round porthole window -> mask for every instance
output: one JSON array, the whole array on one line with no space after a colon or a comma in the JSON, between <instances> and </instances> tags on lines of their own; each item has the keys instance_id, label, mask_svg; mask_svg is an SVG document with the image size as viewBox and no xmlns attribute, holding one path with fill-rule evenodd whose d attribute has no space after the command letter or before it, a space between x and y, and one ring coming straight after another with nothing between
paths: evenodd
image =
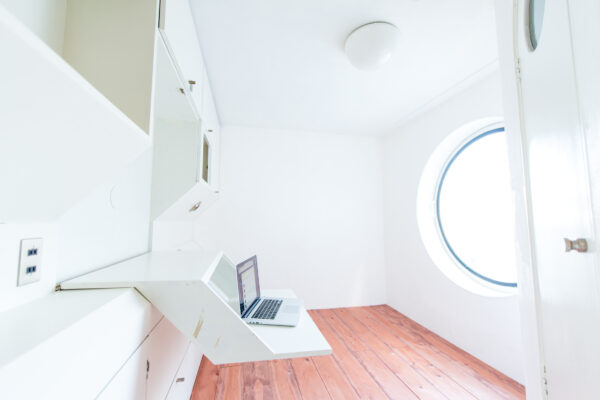
<instances>
[{"instance_id":1,"label":"round porthole window","mask_svg":"<svg viewBox=\"0 0 600 400\"><path fill-rule=\"evenodd\" d=\"M421 180L417 206L420 232L427 249L436 264L451 280L469 290L483 295L498 295L514 293L516 286L516 272L514 206L511 189L507 147L504 128L500 122L491 123L487 119L464 127L453 133L439 145L428 162Z\"/></svg>"},{"instance_id":2,"label":"round porthole window","mask_svg":"<svg viewBox=\"0 0 600 400\"><path fill-rule=\"evenodd\" d=\"M528 19L527 23L530 43L532 51L537 49L539 41L541 35L543 22L544 18L545 4L545 0L529 0L528 10L527 11Z\"/></svg>"}]
</instances>

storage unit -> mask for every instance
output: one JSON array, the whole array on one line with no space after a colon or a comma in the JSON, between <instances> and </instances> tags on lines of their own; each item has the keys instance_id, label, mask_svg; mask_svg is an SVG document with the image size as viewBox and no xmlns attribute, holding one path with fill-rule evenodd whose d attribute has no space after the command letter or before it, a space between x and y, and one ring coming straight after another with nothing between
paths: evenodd
<instances>
[{"instance_id":1,"label":"storage unit","mask_svg":"<svg viewBox=\"0 0 600 400\"><path fill-rule=\"evenodd\" d=\"M90 193L93 188L113 176L143 153L151 144L145 134L160 128L160 106L173 99L170 95L163 99L159 89L170 83L155 71L161 60L159 51L164 42L178 81L175 89L181 89L193 112L197 123L197 155L190 173L197 175L197 183L171 193L171 198L161 206L163 212L173 206L166 218L187 216L192 220L217 198L219 151L218 120L188 0L161 1L161 26L159 30L159 2L138 0L123 1L70 0L42 3L32 0L0 0L0 24L1 41L4 57L0 69L3 92L0 115L4 124L4 133L0 138L0 168L15 171L7 177L6 191L13 194L0 200L0 222L24 222L54 220ZM179 170L173 170L171 176L180 177ZM176 100L169 110L178 110ZM185 194L184 203L176 201ZM155 140L154 146L164 145Z\"/></svg>"},{"instance_id":2,"label":"storage unit","mask_svg":"<svg viewBox=\"0 0 600 400\"><path fill-rule=\"evenodd\" d=\"M172 58L163 38L159 37L156 44L156 63L154 93L154 104L152 136L154 145L151 220L183 220L192 221L217 199L217 193L202 176L202 167L207 161L202 150L205 145L202 130L202 123L192 97L184 88L185 86L179 73L176 61Z\"/></svg>"},{"instance_id":3,"label":"storage unit","mask_svg":"<svg viewBox=\"0 0 600 400\"><path fill-rule=\"evenodd\" d=\"M165 251L148 253L116 265L61 283L61 289L83 289L121 287L135 287L215 364L331 354L331 349L306 311L302 309L299 324L295 327L287 327L248 325L240 318L235 267L224 254L208 252L176 252ZM294 297L292 290L263 291L264 296Z\"/></svg>"},{"instance_id":4,"label":"storage unit","mask_svg":"<svg viewBox=\"0 0 600 400\"><path fill-rule=\"evenodd\" d=\"M12 172L4 174L3 191L11 194L0 198L0 222L15 223L47 221L57 218L102 182L142 154L150 145L150 141L143 131L58 55L10 13L0 5L0 47L4 50L0 68L0 86L2 90L0 101L0 118L3 122L0 137L0 169Z\"/></svg>"},{"instance_id":5,"label":"storage unit","mask_svg":"<svg viewBox=\"0 0 600 400\"><path fill-rule=\"evenodd\" d=\"M8 399L59 398L95 398L136 350L161 318L160 313L138 293L131 289L109 289L56 292L25 305L0 314L0 380L1 396Z\"/></svg>"}]
</instances>

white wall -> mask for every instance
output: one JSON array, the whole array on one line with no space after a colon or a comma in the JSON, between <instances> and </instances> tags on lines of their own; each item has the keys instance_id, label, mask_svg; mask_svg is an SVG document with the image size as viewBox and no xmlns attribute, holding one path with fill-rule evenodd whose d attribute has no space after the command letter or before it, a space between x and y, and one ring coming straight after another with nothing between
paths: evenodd
<instances>
[{"instance_id":1,"label":"white wall","mask_svg":"<svg viewBox=\"0 0 600 400\"><path fill-rule=\"evenodd\" d=\"M5 7L18 18L58 54L62 54L64 42L65 23L67 8L67 0L0 0Z\"/></svg>"},{"instance_id":2,"label":"white wall","mask_svg":"<svg viewBox=\"0 0 600 400\"><path fill-rule=\"evenodd\" d=\"M473 294L453 283L441 273L431 260L422 242L417 224L416 211L417 190L421 174L429 157L437 145L451 132L464 124L480 118L503 116L500 75L496 72L462 92L456 94L443 103L423 113L384 137L384 204L387 300L390 305L441 336L516 380L524 383L522 352L518 303L516 296L500 298L489 298Z\"/></svg>"},{"instance_id":3,"label":"white wall","mask_svg":"<svg viewBox=\"0 0 600 400\"><path fill-rule=\"evenodd\" d=\"M52 223L38 224L0 224L0 311L31 301L53 291L56 284L67 279L139 254L148 250L149 242L149 208L151 161L152 149L148 150L120 173L100 186L60 218ZM44 238L41 277L41 281L20 287L16 286L17 280L20 240L24 238L39 238Z\"/></svg>"},{"instance_id":4,"label":"white wall","mask_svg":"<svg viewBox=\"0 0 600 400\"><path fill-rule=\"evenodd\" d=\"M227 126L222 129L221 166L221 191L219 201L201 216L195 230L195 240L203 245L223 249L236 263L257 253L262 287L267 288L292 288L309 308L316 308L380 304L385 302L382 195L381 140L373 138L295 131L280 131Z\"/></svg>"}]
</instances>

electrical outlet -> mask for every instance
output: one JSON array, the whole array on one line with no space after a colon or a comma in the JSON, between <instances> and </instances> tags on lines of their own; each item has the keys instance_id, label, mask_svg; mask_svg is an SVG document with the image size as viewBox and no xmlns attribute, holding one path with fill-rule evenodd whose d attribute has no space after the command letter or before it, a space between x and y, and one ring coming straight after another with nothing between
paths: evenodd
<instances>
[{"instance_id":1,"label":"electrical outlet","mask_svg":"<svg viewBox=\"0 0 600 400\"><path fill-rule=\"evenodd\" d=\"M39 281L41 274L43 246L43 239L39 238L32 239L25 239L21 240L19 267L18 280L17 285L21 286Z\"/></svg>"}]
</instances>

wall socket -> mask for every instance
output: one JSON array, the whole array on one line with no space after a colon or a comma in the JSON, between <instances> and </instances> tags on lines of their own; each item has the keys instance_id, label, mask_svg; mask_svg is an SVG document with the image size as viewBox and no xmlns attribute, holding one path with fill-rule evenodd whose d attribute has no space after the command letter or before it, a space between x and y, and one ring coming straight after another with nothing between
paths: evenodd
<instances>
[{"instance_id":1,"label":"wall socket","mask_svg":"<svg viewBox=\"0 0 600 400\"><path fill-rule=\"evenodd\" d=\"M21 240L20 252L19 269L17 286L21 286L35 282L40 281L42 263L43 243L43 238L35 238L33 239L25 239Z\"/></svg>"}]
</instances>

